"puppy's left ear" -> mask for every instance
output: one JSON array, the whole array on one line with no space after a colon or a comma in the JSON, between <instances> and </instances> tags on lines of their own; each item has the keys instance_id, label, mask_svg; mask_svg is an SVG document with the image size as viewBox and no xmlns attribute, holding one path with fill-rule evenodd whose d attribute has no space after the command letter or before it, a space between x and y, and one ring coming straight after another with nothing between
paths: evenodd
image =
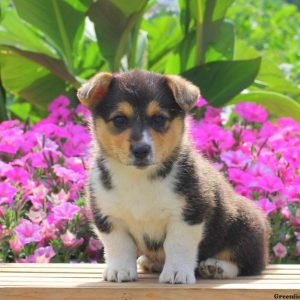
<instances>
[{"instance_id":1,"label":"puppy's left ear","mask_svg":"<svg viewBox=\"0 0 300 300\"><path fill-rule=\"evenodd\" d=\"M186 112L190 111L196 103L200 95L200 91L198 87L197 87L189 81L177 75L167 75L165 76L167 84L171 90L175 99L175 100L180 107Z\"/></svg>"},{"instance_id":2,"label":"puppy's left ear","mask_svg":"<svg viewBox=\"0 0 300 300\"><path fill-rule=\"evenodd\" d=\"M80 87L77 93L77 95L81 103L85 106L91 109L92 108L96 106L102 99L106 94L109 88L111 82L113 78L113 75L109 73L103 72L97 74L93 77L90 79Z\"/></svg>"}]
</instances>

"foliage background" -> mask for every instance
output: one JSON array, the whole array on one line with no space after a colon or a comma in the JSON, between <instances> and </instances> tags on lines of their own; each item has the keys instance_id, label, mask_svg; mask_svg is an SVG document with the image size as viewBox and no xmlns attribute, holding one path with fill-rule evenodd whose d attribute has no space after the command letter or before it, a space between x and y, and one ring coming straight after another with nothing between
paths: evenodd
<instances>
[{"instance_id":1,"label":"foliage background","mask_svg":"<svg viewBox=\"0 0 300 300\"><path fill-rule=\"evenodd\" d=\"M91 214L84 206L83 188L88 164L88 154L85 147L90 139L85 121L89 113L81 106L77 106L76 90L80 84L99 71L117 72L134 68L143 68L158 72L181 74L199 86L209 105L200 105L193 111L192 134L198 149L213 160L217 168L224 172L238 192L257 202L271 221L274 233L271 240L272 263L294 263L299 261L300 245L299 171L300 119L300 54L299 50L300 30L299 0L160 0L133 0L129 1L107 0L1 0L0 5L0 122L0 155L0 261L41 262L100 261L102 245L90 231L88 225ZM260 103L268 112L259 106L251 106L243 101Z\"/></svg>"},{"instance_id":2,"label":"foliage background","mask_svg":"<svg viewBox=\"0 0 300 300\"><path fill-rule=\"evenodd\" d=\"M63 94L70 98L74 106L77 102L76 89L83 81L99 71L119 71L135 68L144 68L158 72L182 74L200 86L203 95L213 106L222 106L227 103L246 100L260 102L276 115L291 116L300 121L299 54L300 18L297 3L290 4L283 0L239 0L213 1L201 0L177 1L133 0L129 2L110 0L95 1L87 0L27 0L2 0L0 6L0 118L5 119L14 116L24 120L28 118L34 122L47 115L47 106L53 98ZM242 91L251 92L250 96L240 95Z\"/></svg>"}]
</instances>

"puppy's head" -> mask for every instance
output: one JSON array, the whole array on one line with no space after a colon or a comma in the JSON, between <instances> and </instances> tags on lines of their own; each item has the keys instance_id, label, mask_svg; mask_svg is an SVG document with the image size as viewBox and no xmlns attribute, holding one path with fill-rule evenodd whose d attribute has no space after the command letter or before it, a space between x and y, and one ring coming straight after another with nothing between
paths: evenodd
<instances>
[{"instance_id":1,"label":"puppy's head","mask_svg":"<svg viewBox=\"0 0 300 300\"><path fill-rule=\"evenodd\" d=\"M120 74L116 77L109 73L99 73L82 86L78 91L78 97L82 103L90 109L92 113L95 136L105 154L127 165L133 165L140 168L165 161L181 143L184 130L184 116L195 104L200 93L198 88L188 81L176 75L162 75L150 72L137 70Z\"/></svg>"}]
</instances>

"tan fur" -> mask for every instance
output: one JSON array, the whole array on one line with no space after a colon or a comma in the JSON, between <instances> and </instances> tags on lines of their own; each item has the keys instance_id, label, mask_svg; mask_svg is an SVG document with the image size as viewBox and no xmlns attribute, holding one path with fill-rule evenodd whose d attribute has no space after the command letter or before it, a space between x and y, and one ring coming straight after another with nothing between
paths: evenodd
<instances>
[{"instance_id":1,"label":"tan fur","mask_svg":"<svg viewBox=\"0 0 300 300\"><path fill-rule=\"evenodd\" d=\"M107 92L109 86L113 77L112 74L108 73L99 73L93 77L88 81L78 90L77 95L82 104L90 108L94 107L102 98Z\"/></svg>"},{"instance_id":2,"label":"tan fur","mask_svg":"<svg viewBox=\"0 0 300 300\"><path fill-rule=\"evenodd\" d=\"M232 253L229 251L231 250L225 249L224 250L216 254L215 257L216 258L220 260L227 261L231 261L232 259Z\"/></svg>"},{"instance_id":3,"label":"tan fur","mask_svg":"<svg viewBox=\"0 0 300 300\"><path fill-rule=\"evenodd\" d=\"M169 117L169 114L167 112L163 111L160 105L157 101L151 101L148 106L146 110L146 114L150 117L151 117L159 113L160 114L164 115L165 117Z\"/></svg>"},{"instance_id":4,"label":"tan fur","mask_svg":"<svg viewBox=\"0 0 300 300\"><path fill-rule=\"evenodd\" d=\"M117 110L112 114L114 115L110 117L116 116L120 114L129 118L133 116L134 112L132 106L127 102L121 102L118 106Z\"/></svg>"},{"instance_id":5,"label":"tan fur","mask_svg":"<svg viewBox=\"0 0 300 300\"><path fill-rule=\"evenodd\" d=\"M182 119L178 117L179 118L176 118L167 125L168 127L167 131L164 133L160 133L152 129L150 131L151 139L153 140L154 146L154 150L156 158L156 163L159 163L165 160L172 154L174 150L179 144L181 140L183 132L184 127L184 123Z\"/></svg>"},{"instance_id":6,"label":"tan fur","mask_svg":"<svg viewBox=\"0 0 300 300\"><path fill-rule=\"evenodd\" d=\"M172 91L175 99L178 104L182 109L186 111L190 111L196 103L198 98L200 95L200 91L198 87L197 87L189 81L179 76L175 75L166 75L165 77L167 81L167 83L169 87Z\"/></svg>"},{"instance_id":7,"label":"tan fur","mask_svg":"<svg viewBox=\"0 0 300 300\"><path fill-rule=\"evenodd\" d=\"M113 129L113 125L110 123L105 123L102 119L98 118L96 121L96 126L95 131L96 137L101 146L102 150L104 150L106 154L113 158L114 158L123 163L128 165L128 161L130 145L129 140L130 130L128 129L117 135L112 134Z\"/></svg>"}]
</instances>

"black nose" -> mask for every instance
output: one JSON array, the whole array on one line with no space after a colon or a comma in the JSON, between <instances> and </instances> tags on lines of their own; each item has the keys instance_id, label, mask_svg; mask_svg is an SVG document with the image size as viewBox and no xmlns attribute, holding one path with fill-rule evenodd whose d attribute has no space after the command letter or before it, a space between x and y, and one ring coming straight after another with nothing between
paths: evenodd
<instances>
[{"instance_id":1,"label":"black nose","mask_svg":"<svg viewBox=\"0 0 300 300\"><path fill-rule=\"evenodd\" d=\"M150 145L143 143L138 143L131 146L131 150L135 158L141 159L145 159L148 155L149 154L151 149Z\"/></svg>"}]
</instances>

